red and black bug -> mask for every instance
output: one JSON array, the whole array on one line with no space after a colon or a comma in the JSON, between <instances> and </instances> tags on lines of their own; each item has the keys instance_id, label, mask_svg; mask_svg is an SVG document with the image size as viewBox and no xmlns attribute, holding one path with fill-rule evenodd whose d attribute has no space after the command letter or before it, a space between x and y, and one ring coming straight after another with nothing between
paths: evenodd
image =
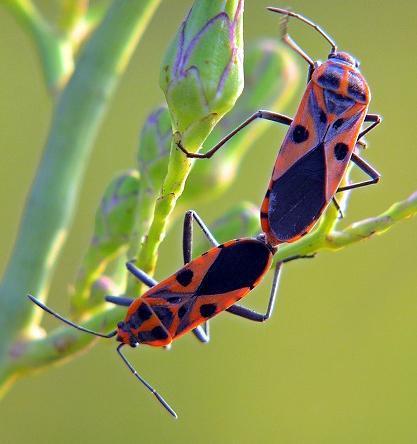
<instances>
[{"instance_id":1,"label":"red and black bug","mask_svg":"<svg viewBox=\"0 0 417 444\"><path fill-rule=\"evenodd\" d=\"M261 206L261 224L268 243L275 246L285 242L293 242L310 231L328 205L332 200L338 208L334 195L338 192L358 188L378 182L380 175L377 171L354 152L356 146L365 144L361 141L362 137L381 122L381 116L367 113L370 97L370 92L366 81L359 71L359 63L347 53L338 51L336 44L321 28L302 16L279 8L267 8L270 10L287 16L282 29L282 40L308 62L309 66L308 84L294 119L280 114L261 110L255 113L208 151L204 154L190 153L177 141L178 147L191 158L209 158L232 137L238 132L256 119L261 118L288 125L289 129L277 157L266 195ZM312 27L331 44L331 51L325 63L315 62L291 39L287 32L288 16L294 17ZM372 179L339 187L350 161L354 163ZM372 122L367 128L361 130L363 122Z\"/></svg>"},{"instance_id":2,"label":"red and black bug","mask_svg":"<svg viewBox=\"0 0 417 444\"><path fill-rule=\"evenodd\" d=\"M277 264L267 310L264 314L236 304L236 303L258 285L271 266L273 254L277 251L265 241L265 236L260 235L256 238L245 238L232 240L220 245L200 218L194 211L188 211L185 216L183 242L184 267L171 276L158 283L128 261L127 268L136 277L151 289L135 300L123 297L107 296L106 301L128 307L125 319L117 324L117 329L107 334L96 332L67 320L30 295L28 297L41 308L72 327L87 333L106 338L115 337L121 343L117 348L117 352L136 378L150 390L171 415L177 417L176 413L156 390L140 376L122 353L121 348L126 345L133 347L143 344L159 347L168 345L173 341L191 330L201 342L209 342L208 320L223 311L257 322L262 322L268 319L272 313L276 297L281 267L281 263ZM197 222L206 236L215 247L191 261L193 231L192 230L193 219Z\"/></svg>"}]
</instances>

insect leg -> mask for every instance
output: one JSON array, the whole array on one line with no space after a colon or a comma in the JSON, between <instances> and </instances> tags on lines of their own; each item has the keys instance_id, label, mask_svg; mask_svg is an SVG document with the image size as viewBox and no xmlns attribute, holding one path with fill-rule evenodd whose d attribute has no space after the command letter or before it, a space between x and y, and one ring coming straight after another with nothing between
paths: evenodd
<instances>
[{"instance_id":1,"label":"insect leg","mask_svg":"<svg viewBox=\"0 0 417 444\"><path fill-rule=\"evenodd\" d=\"M358 141L366 134L382 122L382 118L380 115L374 114L367 114L364 120L366 122L371 122L373 123L366 128L359 134L357 139Z\"/></svg>"},{"instance_id":2,"label":"insect leg","mask_svg":"<svg viewBox=\"0 0 417 444\"><path fill-rule=\"evenodd\" d=\"M355 163L361 170L372 179L352 184L342 187L338 188L337 192L339 192L362 187L378 183L379 179L380 181L381 174L368 163L363 159L356 154L352 153L351 161Z\"/></svg>"},{"instance_id":3,"label":"insect leg","mask_svg":"<svg viewBox=\"0 0 417 444\"><path fill-rule=\"evenodd\" d=\"M119 355L123 361L135 377L153 394L162 405L174 418L178 418L176 413L159 393L145 380L140 376L124 355L122 354L121 349L124 344L120 344L116 350Z\"/></svg>"},{"instance_id":4,"label":"insect leg","mask_svg":"<svg viewBox=\"0 0 417 444\"><path fill-rule=\"evenodd\" d=\"M315 68L314 62L306 53L292 38L288 33L288 27L289 15L285 15L280 22L281 41L298 54L309 64L308 82L310 81L312 74Z\"/></svg>"},{"instance_id":5,"label":"insect leg","mask_svg":"<svg viewBox=\"0 0 417 444\"><path fill-rule=\"evenodd\" d=\"M181 140L177 140L176 143L179 149L185 153L187 157L192 158L210 158L228 141L235 135L240 131L258 118L268 120L287 125L289 126L292 122L292 118L289 117L282 114L271 112L272 111L259 110L247 119L236 128L223 138L213 147L205 153L192 153L188 152L184 146L182 145Z\"/></svg>"},{"instance_id":6,"label":"insect leg","mask_svg":"<svg viewBox=\"0 0 417 444\"><path fill-rule=\"evenodd\" d=\"M192 330L193 333L200 342L204 343L208 343L210 340L210 332L209 325L208 321L204 323L204 326L199 326Z\"/></svg>"},{"instance_id":7,"label":"insect leg","mask_svg":"<svg viewBox=\"0 0 417 444\"><path fill-rule=\"evenodd\" d=\"M193 220L195 220L200 227L204 234L212 245L216 247L219 243L200 217L194 210L188 210L185 214L184 218L183 231L183 251L184 265L191 261L192 255L193 233Z\"/></svg>"},{"instance_id":8,"label":"insect leg","mask_svg":"<svg viewBox=\"0 0 417 444\"><path fill-rule=\"evenodd\" d=\"M337 50L336 44L330 36L319 26L310 20L303 16L294 12L280 8L272 7L267 7L268 10L274 12L281 14L288 17L293 17L303 22L314 29L332 46L331 53L335 53Z\"/></svg>"},{"instance_id":9,"label":"insect leg","mask_svg":"<svg viewBox=\"0 0 417 444\"><path fill-rule=\"evenodd\" d=\"M339 214L339 219L345 218L344 217L343 211L342 211L338 202L334 196L332 199L332 201Z\"/></svg>"},{"instance_id":10,"label":"insect leg","mask_svg":"<svg viewBox=\"0 0 417 444\"><path fill-rule=\"evenodd\" d=\"M112 303L116 305L129 307L130 306L134 299L118 296L105 296L105 300L110 303Z\"/></svg>"},{"instance_id":11,"label":"insect leg","mask_svg":"<svg viewBox=\"0 0 417 444\"><path fill-rule=\"evenodd\" d=\"M235 304L225 310L230 313L244 318L252 321L259 322L264 322L269 319L272 314L274 307L278 290L280 275L282 267L283 262L277 262L275 269L273 281L269 300L267 309L265 313L260 313L245 307Z\"/></svg>"},{"instance_id":12,"label":"insect leg","mask_svg":"<svg viewBox=\"0 0 417 444\"><path fill-rule=\"evenodd\" d=\"M192 257L193 229L193 220L195 220L198 224L207 238L214 246L218 246L219 244L209 229L204 223L198 214L194 210L190 210L186 212L184 219L183 232L183 249L184 265L191 261ZM210 339L209 328L209 324L207 320L204 324L204 327L199 326L191 331L201 343L208 343Z\"/></svg>"},{"instance_id":13,"label":"insect leg","mask_svg":"<svg viewBox=\"0 0 417 444\"><path fill-rule=\"evenodd\" d=\"M97 336L105 338L113 338L117 333L117 329L107 334L99 333L84 327L76 324L69 320L63 317L45 305L40 301L31 295L27 295L28 298L38 306L50 314L63 322L68 325L78 330Z\"/></svg>"},{"instance_id":14,"label":"insect leg","mask_svg":"<svg viewBox=\"0 0 417 444\"><path fill-rule=\"evenodd\" d=\"M158 282L149 276L143 271L137 267L136 267L132 261L130 261L126 263L126 265L127 269L139 280L143 283L149 287L152 287L158 284Z\"/></svg>"}]
</instances>

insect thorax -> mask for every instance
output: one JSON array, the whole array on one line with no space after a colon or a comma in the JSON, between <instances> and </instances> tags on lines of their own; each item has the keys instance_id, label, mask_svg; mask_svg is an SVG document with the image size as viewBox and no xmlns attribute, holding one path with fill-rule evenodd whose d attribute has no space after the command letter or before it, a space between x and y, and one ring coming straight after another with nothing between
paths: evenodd
<instances>
[{"instance_id":1,"label":"insect thorax","mask_svg":"<svg viewBox=\"0 0 417 444\"><path fill-rule=\"evenodd\" d=\"M369 88L365 79L356 67L340 62L339 60L329 59L317 68L313 74L312 81L325 91L341 100L348 100L354 103L359 103L364 105L368 105L370 98Z\"/></svg>"}]
</instances>

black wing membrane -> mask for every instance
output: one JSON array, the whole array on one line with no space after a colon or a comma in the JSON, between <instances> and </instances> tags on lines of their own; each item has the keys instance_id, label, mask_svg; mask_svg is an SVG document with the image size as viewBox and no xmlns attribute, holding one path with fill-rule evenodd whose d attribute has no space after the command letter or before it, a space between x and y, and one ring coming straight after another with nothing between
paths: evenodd
<instances>
[{"instance_id":1,"label":"black wing membrane","mask_svg":"<svg viewBox=\"0 0 417 444\"><path fill-rule=\"evenodd\" d=\"M315 220L319 217L327 203L325 186L326 182L326 169L324 144L320 143L306 155L301 158L279 178L274 182L271 189L268 215L269 223L273 233L277 239L284 241L304 233Z\"/></svg>"},{"instance_id":2,"label":"black wing membrane","mask_svg":"<svg viewBox=\"0 0 417 444\"><path fill-rule=\"evenodd\" d=\"M239 241L222 249L219 255L208 271L197 290L195 296L223 294L236 290L244 288L251 288L263 273L267 264L271 254L267 247L261 242L252 239Z\"/></svg>"}]
</instances>

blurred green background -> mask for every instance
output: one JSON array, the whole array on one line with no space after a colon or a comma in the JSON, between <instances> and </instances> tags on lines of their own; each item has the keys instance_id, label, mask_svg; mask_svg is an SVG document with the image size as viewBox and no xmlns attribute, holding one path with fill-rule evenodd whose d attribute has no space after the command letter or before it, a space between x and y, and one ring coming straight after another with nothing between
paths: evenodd
<instances>
[{"instance_id":1,"label":"blurred green background","mask_svg":"<svg viewBox=\"0 0 417 444\"><path fill-rule=\"evenodd\" d=\"M0 405L0 438L2 443L88 442L219 443L278 442L287 443L417 443L417 293L416 276L417 246L416 221L402 223L383 236L336 253L322 253L313 261L300 261L285 268L277 310L269 324L255 325L225 314L212 322L212 343L203 347L190 335L175 343L170 353L148 347L127 353L135 365L161 392L180 414L179 421L172 420L128 373L116 356L114 343L104 341L81 358L18 382ZM417 143L412 136L415 127L417 4L409 1L376 1L301 1L272 4L301 12L323 26L338 42L340 49L348 50L362 62L361 66L373 92L371 111L383 114L385 122L368 137L369 147L364 156L384 174L380 185L354 192L344 224L377 214L416 189ZM164 1L135 54L107 116L90 163L71 236L63 254L52 286L50 304L66 312L66 291L90 237L94 213L103 189L117 170L134 166L138 132L149 111L164 100L158 86L159 65L167 45L192 1ZM13 243L24 202L48 129L53 104L45 89L37 57L26 35L5 11L0 8L0 86L1 205L0 266L4 268ZM270 129L248 154L233 189L214 203L195 207L209 221L215 219L234 202L244 199L261 202L284 130L270 125ZM264 10L272 2L247 0L245 16L245 42L264 36L278 36L278 17ZM162 247L157 277L165 277L181 265L179 220ZM325 58L329 47L311 30L291 20L290 29L299 42L314 58ZM271 275L246 301L259 308L265 306ZM38 4L53 11L53 2L42 0ZM57 326L55 321L47 319L46 326Z\"/></svg>"}]
</instances>

